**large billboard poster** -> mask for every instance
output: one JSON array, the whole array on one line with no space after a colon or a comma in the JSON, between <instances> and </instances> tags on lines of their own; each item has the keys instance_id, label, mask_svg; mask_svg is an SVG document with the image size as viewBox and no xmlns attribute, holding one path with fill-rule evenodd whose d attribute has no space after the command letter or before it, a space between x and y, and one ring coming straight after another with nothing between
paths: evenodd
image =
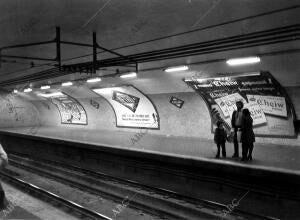
<instances>
[{"instance_id":1,"label":"large billboard poster","mask_svg":"<svg viewBox=\"0 0 300 220\"><path fill-rule=\"evenodd\" d=\"M58 95L51 97L51 100L53 104L57 107L60 113L61 119L61 123L64 124L70 124L87 125L87 115L84 108L83 107L76 99L70 96L63 93L58 94Z\"/></svg>"},{"instance_id":2,"label":"large billboard poster","mask_svg":"<svg viewBox=\"0 0 300 220\"><path fill-rule=\"evenodd\" d=\"M253 121L254 131L257 136L288 137L295 137L294 121L295 117L293 106L284 90L277 81L273 78L271 74L267 72L254 72L256 73L251 73L222 77L198 79L185 79L184 81L203 97L207 104L211 114L212 124L212 131L213 131L218 120L224 121L226 130L231 130L231 115L236 108L235 104L237 100L244 102L244 108L248 108L250 110Z\"/></svg>"},{"instance_id":3,"label":"large billboard poster","mask_svg":"<svg viewBox=\"0 0 300 220\"><path fill-rule=\"evenodd\" d=\"M156 109L152 102L142 93L138 90L132 86L127 85L125 86L113 87L107 88L93 89L94 92L103 97L110 103L114 110L116 117L116 122L118 127L144 128L159 129L159 117Z\"/></svg>"}]
</instances>

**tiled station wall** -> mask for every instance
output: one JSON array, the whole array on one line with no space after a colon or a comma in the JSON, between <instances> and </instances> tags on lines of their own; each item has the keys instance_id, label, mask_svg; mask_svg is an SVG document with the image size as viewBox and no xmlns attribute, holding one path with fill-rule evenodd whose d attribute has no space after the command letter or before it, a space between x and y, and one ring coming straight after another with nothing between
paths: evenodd
<instances>
[{"instance_id":1,"label":"tiled station wall","mask_svg":"<svg viewBox=\"0 0 300 220\"><path fill-rule=\"evenodd\" d=\"M97 95L87 88L81 87L71 87L64 90L65 93L77 99L85 109L88 117L88 125L77 125L61 124L60 114L55 105L46 99L36 99L31 97L31 100L25 97L23 99L15 95L6 95L2 94L0 102L1 106L0 127L15 127L34 126L37 124L44 127L51 126L66 127L64 128L75 127L84 129L108 130L112 132L116 131L137 132L140 130L133 128L126 128L116 127L116 119L112 108L105 99ZM148 96L156 106L160 119L160 130L149 130L148 134L167 136L174 136L188 138L195 138L212 139L211 128L211 122L208 109L204 101L199 95L194 92L187 92L183 93L175 93L149 94ZM300 146L299 134L297 139L281 138L257 138L257 142L279 144L293 146ZM286 89L294 105L298 119L300 118L300 102L299 104L300 91L300 87L288 87ZM181 108L177 108L169 102L172 95L183 100L184 104ZM90 104L91 99L100 104L98 109Z\"/></svg>"},{"instance_id":2,"label":"tiled station wall","mask_svg":"<svg viewBox=\"0 0 300 220\"><path fill-rule=\"evenodd\" d=\"M294 106L295 111L297 120L295 125L298 133L300 133L300 87L287 87L286 90Z\"/></svg>"},{"instance_id":3,"label":"tiled station wall","mask_svg":"<svg viewBox=\"0 0 300 220\"><path fill-rule=\"evenodd\" d=\"M300 87L287 87L285 88L292 102L293 103L297 118L298 122L300 119Z\"/></svg>"},{"instance_id":4,"label":"tiled station wall","mask_svg":"<svg viewBox=\"0 0 300 220\"><path fill-rule=\"evenodd\" d=\"M211 130L209 113L205 103L200 96L192 92L187 93L176 93L147 95L155 105L157 109L160 119L160 130L149 130L149 133L160 135L174 136L191 137L211 138ZM137 132L139 130L135 128L128 128L116 127L116 120L114 112L112 108L104 98L98 96L87 90L83 93L83 89L77 94L76 90L70 91L65 91L65 93L75 97L85 109L88 117L88 125L81 125L61 124L59 112L52 102L42 101L33 101L34 105L38 108L43 119L42 121L44 126L60 126L68 128L69 127L80 127L90 129L108 130L115 131ZM172 96L176 96L184 101L182 108L177 108L169 102L171 97ZM93 107L90 103L91 99L99 104L99 109ZM84 98L79 96L84 96L84 93L89 98ZM49 104L50 110L48 107Z\"/></svg>"},{"instance_id":5,"label":"tiled station wall","mask_svg":"<svg viewBox=\"0 0 300 220\"><path fill-rule=\"evenodd\" d=\"M28 102L28 100L23 99L13 94L10 94L3 91L0 91L0 126L1 128L22 127L34 126L38 124L40 124L40 115L39 111L32 103Z\"/></svg>"}]
</instances>

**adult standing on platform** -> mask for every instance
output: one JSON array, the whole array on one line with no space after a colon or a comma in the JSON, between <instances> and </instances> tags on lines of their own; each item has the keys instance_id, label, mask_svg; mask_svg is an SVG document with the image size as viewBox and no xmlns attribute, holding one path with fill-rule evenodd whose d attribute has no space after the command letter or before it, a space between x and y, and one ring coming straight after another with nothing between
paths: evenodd
<instances>
[{"instance_id":1,"label":"adult standing on platform","mask_svg":"<svg viewBox=\"0 0 300 220\"><path fill-rule=\"evenodd\" d=\"M0 169L2 169L7 166L8 162L8 158L6 153L3 148L1 144L0 145ZM4 209L5 207L5 194L1 184L0 182L0 210Z\"/></svg>"},{"instance_id":2,"label":"adult standing on platform","mask_svg":"<svg viewBox=\"0 0 300 220\"><path fill-rule=\"evenodd\" d=\"M243 115L242 111L243 107L244 106L242 101L237 101L236 104L237 110L235 110L232 114L231 122L232 128L234 132L234 153L232 157L239 157L239 147L237 137L237 133L242 131L241 130L243 121Z\"/></svg>"},{"instance_id":3,"label":"adult standing on platform","mask_svg":"<svg viewBox=\"0 0 300 220\"><path fill-rule=\"evenodd\" d=\"M253 120L251 116L250 111L247 109L243 109L243 121L241 138L242 146L242 161L251 160L252 160L252 153L254 145L253 143L255 142L255 136L253 130Z\"/></svg>"}]
</instances>

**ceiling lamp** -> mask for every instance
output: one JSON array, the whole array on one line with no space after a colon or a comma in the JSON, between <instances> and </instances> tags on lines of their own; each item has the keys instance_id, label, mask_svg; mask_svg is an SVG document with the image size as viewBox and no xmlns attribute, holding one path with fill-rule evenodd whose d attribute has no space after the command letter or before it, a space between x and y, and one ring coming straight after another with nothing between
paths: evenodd
<instances>
[{"instance_id":1,"label":"ceiling lamp","mask_svg":"<svg viewBox=\"0 0 300 220\"><path fill-rule=\"evenodd\" d=\"M89 83L100 82L101 80L101 78L97 77L95 78L91 78L86 81Z\"/></svg>"},{"instance_id":2,"label":"ceiling lamp","mask_svg":"<svg viewBox=\"0 0 300 220\"><path fill-rule=\"evenodd\" d=\"M259 57L246 57L244 58L236 58L227 60L226 63L231 66L236 66L241 65L252 64L257 63L261 61Z\"/></svg>"},{"instance_id":3,"label":"ceiling lamp","mask_svg":"<svg viewBox=\"0 0 300 220\"><path fill-rule=\"evenodd\" d=\"M23 90L25 91L23 92L28 93L32 91L32 89L31 88L27 88Z\"/></svg>"},{"instance_id":4,"label":"ceiling lamp","mask_svg":"<svg viewBox=\"0 0 300 220\"><path fill-rule=\"evenodd\" d=\"M121 78L132 78L137 76L136 72L132 72L130 73L124 74L119 77Z\"/></svg>"},{"instance_id":5,"label":"ceiling lamp","mask_svg":"<svg viewBox=\"0 0 300 220\"><path fill-rule=\"evenodd\" d=\"M39 94L39 95L47 98L50 97L59 96L63 96L64 94L60 92L55 92L53 93Z\"/></svg>"},{"instance_id":6,"label":"ceiling lamp","mask_svg":"<svg viewBox=\"0 0 300 220\"><path fill-rule=\"evenodd\" d=\"M182 66L170 67L164 70L166 72L173 72L184 71L189 69L189 67L185 65Z\"/></svg>"},{"instance_id":7,"label":"ceiling lamp","mask_svg":"<svg viewBox=\"0 0 300 220\"><path fill-rule=\"evenodd\" d=\"M51 89L50 88L50 86L48 85L44 85L46 86L41 86L41 90Z\"/></svg>"},{"instance_id":8,"label":"ceiling lamp","mask_svg":"<svg viewBox=\"0 0 300 220\"><path fill-rule=\"evenodd\" d=\"M71 82L65 82L61 84L61 85L65 87L68 86L72 86L74 84Z\"/></svg>"}]
</instances>

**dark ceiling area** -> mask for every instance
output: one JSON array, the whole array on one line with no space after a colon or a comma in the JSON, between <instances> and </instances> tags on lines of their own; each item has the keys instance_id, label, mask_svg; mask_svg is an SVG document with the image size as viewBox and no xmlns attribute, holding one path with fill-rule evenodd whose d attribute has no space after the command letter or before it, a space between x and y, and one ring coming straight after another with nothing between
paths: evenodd
<instances>
[{"instance_id":1,"label":"dark ceiling area","mask_svg":"<svg viewBox=\"0 0 300 220\"><path fill-rule=\"evenodd\" d=\"M47 79L81 72L91 74L100 70L102 75L110 74L118 69L126 71L131 69L135 70L137 66L140 71L181 63L192 63L211 62L225 59L234 56L257 55L263 56L284 55L288 54L298 57L299 52L300 4L299 0L266 0L262 1L244 0L163 0L88 0L84 1L74 0L53 0L43 1L21 0L6 0L0 2L0 24L2 32L0 36L1 58L0 81L1 86ZM60 32L60 49L59 58L57 49L58 27ZM299 62L289 62L290 68L299 69ZM94 41L97 45L97 57L93 56L93 31ZM47 44L25 46L23 45L45 41ZM22 47L9 47L14 45L22 45ZM76 45L69 42L81 43Z\"/></svg>"}]
</instances>

